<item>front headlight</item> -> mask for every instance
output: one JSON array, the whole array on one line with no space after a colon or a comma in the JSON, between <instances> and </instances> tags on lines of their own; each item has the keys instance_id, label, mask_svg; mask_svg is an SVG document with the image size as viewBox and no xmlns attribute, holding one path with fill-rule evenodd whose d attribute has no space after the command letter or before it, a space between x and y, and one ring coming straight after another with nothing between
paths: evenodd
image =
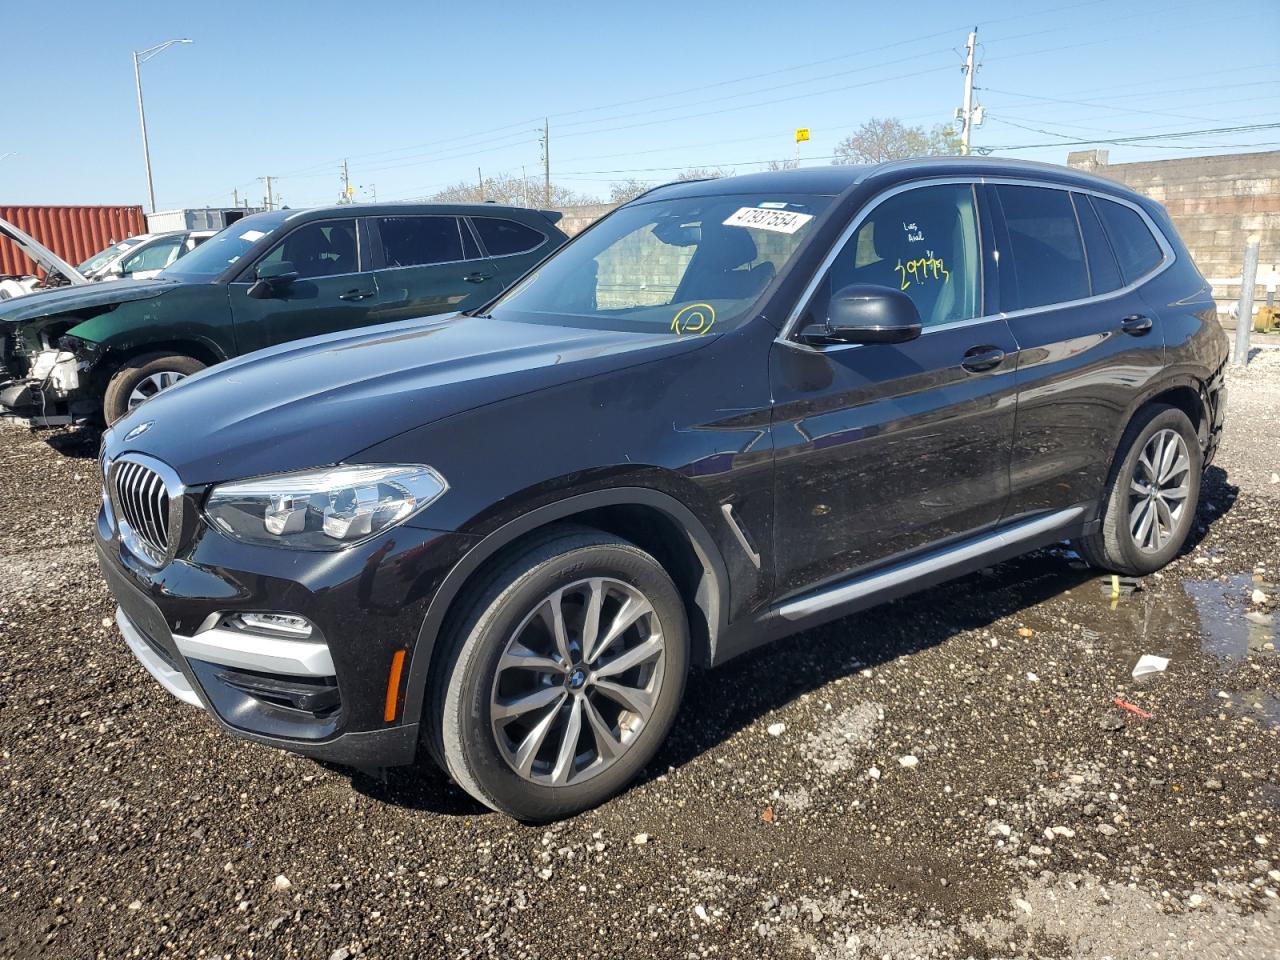
<instances>
[{"instance_id":1,"label":"front headlight","mask_svg":"<svg viewBox=\"0 0 1280 960\"><path fill-rule=\"evenodd\" d=\"M419 512L448 490L446 480L430 467L419 465L340 465L333 467L227 483L212 488L204 509L212 525L230 537L250 543L315 550L331 550L361 542Z\"/></svg>"}]
</instances>

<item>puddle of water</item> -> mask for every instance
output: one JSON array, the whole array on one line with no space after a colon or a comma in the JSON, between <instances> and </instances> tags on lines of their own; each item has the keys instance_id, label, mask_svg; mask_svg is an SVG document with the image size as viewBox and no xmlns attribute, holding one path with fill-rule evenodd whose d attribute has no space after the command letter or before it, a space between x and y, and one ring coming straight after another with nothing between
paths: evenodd
<instances>
[{"instance_id":1,"label":"puddle of water","mask_svg":"<svg viewBox=\"0 0 1280 960\"><path fill-rule=\"evenodd\" d=\"M1098 644L1126 661L1131 669L1143 653L1166 657L1174 663L1200 653L1212 657L1225 668L1250 656L1275 654L1275 626L1248 619L1248 597L1254 585L1250 573L1239 573L1221 578L1184 581L1180 591L1144 589L1112 598L1107 577L1090 580L1070 592L1075 608L1072 616L1098 637ZM1155 582L1148 579L1147 585L1154 588Z\"/></svg>"},{"instance_id":2,"label":"puddle of water","mask_svg":"<svg viewBox=\"0 0 1280 960\"><path fill-rule=\"evenodd\" d=\"M1190 581L1184 582L1184 590L1195 604L1199 617L1202 635L1201 649L1207 654L1219 659L1230 658L1236 662L1251 654L1274 653L1275 629L1273 624L1261 624L1247 618L1247 600L1255 585L1249 573L1239 573L1224 579Z\"/></svg>"}]
</instances>

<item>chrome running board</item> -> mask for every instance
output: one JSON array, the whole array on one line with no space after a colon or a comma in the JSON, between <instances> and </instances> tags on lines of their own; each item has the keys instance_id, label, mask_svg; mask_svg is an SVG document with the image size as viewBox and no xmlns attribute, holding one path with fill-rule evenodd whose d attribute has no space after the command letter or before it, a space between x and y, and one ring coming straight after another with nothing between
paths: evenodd
<instances>
[{"instance_id":1,"label":"chrome running board","mask_svg":"<svg viewBox=\"0 0 1280 960\"><path fill-rule=\"evenodd\" d=\"M912 580L961 566L986 554L1012 547L1066 526L1083 515L1084 507L1079 506L1025 521L906 563L787 602L778 608L779 616L789 620L798 620L830 607L843 605L905 584Z\"/></svg>"}]
</instances>

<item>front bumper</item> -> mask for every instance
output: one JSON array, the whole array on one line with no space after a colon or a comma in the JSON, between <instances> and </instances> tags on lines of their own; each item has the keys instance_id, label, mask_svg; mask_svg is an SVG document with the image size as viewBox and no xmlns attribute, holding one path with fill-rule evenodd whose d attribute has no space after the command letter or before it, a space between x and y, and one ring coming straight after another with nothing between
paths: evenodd
<instances>
[{"instance_id":1,"label":"front bumper","mask_svg":"<svg viewBox=\"0 0 1280 960\"><path fill-rule=\"evenodd\" d=\"M149 673L178 700L200 707L234 735L331 762L365 769L413 763L417 755L419 717L404 715L405 689L426 607L444 575L465 551L470 537L399 527L388 540L337 553L309 553L240 545L205 527L185 553L157 570L138 560L116 533L106 510L98 516L96 543L100 568L118 605L116 620L128 648ZM316 627L315 636L305 641L267 637L228 628L227 616L249 611L288 612L307 617ZM394 700L398 707L388 720L389 682L393 675L401 678ZM399 651L400 667L391 673Z\"/></svg>"}]
</instances>

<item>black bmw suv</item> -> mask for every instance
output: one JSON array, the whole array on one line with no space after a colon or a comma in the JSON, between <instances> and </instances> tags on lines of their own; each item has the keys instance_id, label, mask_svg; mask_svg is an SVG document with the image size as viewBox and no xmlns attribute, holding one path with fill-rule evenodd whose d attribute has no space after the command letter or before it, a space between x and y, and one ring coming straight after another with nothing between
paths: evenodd
<instances>
[{"instance_id":1,"label":"black bmw suv","mask_svg":"<svg viewBox=\"0 0 1280 960\"><path fill-rule=\"evenodd\" d=\"M469 312L327 335L258 352L193 376L122 418L104 437L97 549L126 643L163 686L239 736L355 767L386 767L432 758L480 802L524 820L548 820L588 807L619 791L652 757L673 724L689 665L714 666L761 643L1055 541L1070 540L1091 564L1132 575L1154 571L1178 554L1193 523L1202 473L1221 436L1226 343L1209 290L1161 207L1113 183L1047 165L963 158L791 171L661 186L611 213L490 302Z\"/></svg>"}]
</instances>

